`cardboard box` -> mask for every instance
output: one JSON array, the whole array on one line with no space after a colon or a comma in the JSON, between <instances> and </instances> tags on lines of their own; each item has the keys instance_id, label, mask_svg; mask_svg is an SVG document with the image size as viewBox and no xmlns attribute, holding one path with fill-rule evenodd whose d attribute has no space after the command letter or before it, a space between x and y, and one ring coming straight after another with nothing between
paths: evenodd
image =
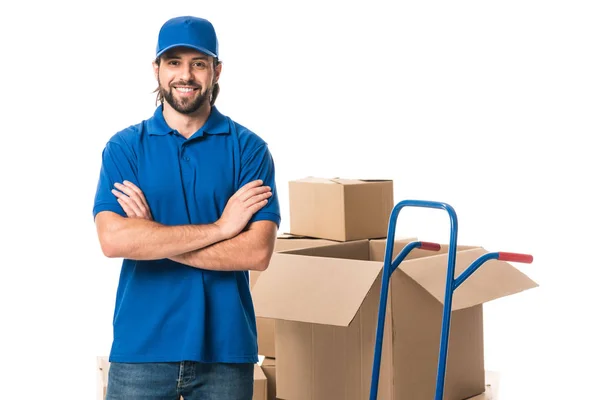
<instances>
[{"instance_id":1,"label":"cardboard box","mask_svg":"<svg viewBox=\"0 0 600 400\"><path fill-rule=\"evenodd\" d=\"M97 396L97 400L104 400L106 397L106 392L108 380L108 373L110 366L107 356L97 356L97 376L98 380L97 385L99 389ZM267 393L268 388L267 385L267 378L262 369L258 364L255 364L254 369L254 391L252 400L268 400ZM179 400L183 400L182 396Z\"/></svg>"},{"instance_id":2,"label":"cardboard box","mask_svg":"<svg viewBox=\"0 0 600 400\"><path fill-rule=\"evenodd\" d=\"M261 318L257 318L258 353L267 357L275 358L275 321L271 319ZM287 234L282 234L277 237L274 250L276 252L295 249L315 247L333 244L337 242L327 240L310 238L303 236L298 236ZM260 271L250 271L250 285L251 291L260 275Z\"/></svg>"},{"instance_id":3,"label":"cardboard box","mask_svg":"<svg viewBox=\"0 0 600 400\"><path fill-rule=\"evenodd\" d=\"M305 236L295 235L287 233L279 235L276 240L274 251L278 252L295 249L305 248L318 247L326 245L337 244L337 242L331 240L321 239Z\"/></svg>"},{"instance_id":4,"label":"cardboard box","mask_svg":"<svg viewBox=\"0 0 600 400\"><path fill-rule=\"evenodd\" d=\"M274 254L270 266L255 286L253 294L257 316L276 319L277 397L288 400L354 399L361 400L369 397L382 269L385 240L364 240L309 249L293 250ZM382 353L379 398L401 400L429 400L434 397L448 254L447 244L437 253L415 249L393 274L390 284ZM507 262L493 260L486 263L469 278L454 294L445 392L447 400L458 400L475 396L485 391L483 331L483 303L529 289L538 285ZM459 246L456 258L456 277L487 250L474 246ZM398 241L393 251L396 255L409 241Z\"/></svg>"},{"instance_id":5,"label":"cardboard box","mask_svg":"<svg viewBox=\"0 0 600 400\"><path fill-rule=\"evenodd\" d=\"M276 360L273 358L265 358L262 363L261 367L264 373L267 378L267 400L276 400Z\"/></svg>"},{"instance_id":6,"label":"cardboard box","mask_svg":"<svg viewBox=\"0 0 600 400\"><path fill-rule=\"evenodd\" d=\"M327 245L336 244L337 242L329 240L319 239L289 234L280 234L276 239L274 248L274 252L279 252L288 250L306 248L323 246ZM260 271L250 271L250 288L252 289L257 280L260 275Z\"/></svg>"},{"instance_id":7,"label":"cardboard box","mask_svg":"<svg viewBox=\"0 0 600 400\"><path fill-rule=\"evenodd\" d=\"M290 226L290 233L294 234L338 241L348 241L366 239L382 238L386 237L390 214L394 206L393 197L393 180L360 180L338 179L306 178L289 182Z\"/></svg>"},{"instance_id":8,"label":"cardboard box","mask_svg":"<svg viewBox=\"0 0 600 400\"><path fill-rule=\"evenodd\" d=\"M263 355L267 357L275 358L276 354L275 341L276 333L276 329L275 320L266 318L256 317L257 332L258 350L259 355Z\"/></svg>"},{"instance_id":9,"label":"cardboard box","mask_svg":"<svg viewBox=\"0 0 600 400\"><path fill-rule=\"evenodd\" d=\"M252 400L268 400L267 393L267 378L264 373L261 367L257 364L254 364L254 388Z\"/></svg>"},{"instance_id":10,"label":"cardboard box","mask_svg":"<svg viewBox=\"0 0 600 400\"><path fill-rule=\"evenodd\" d=\"M108 357L104 357L98 356L96 359L97 369L96 367L97 377L97 400L104 400L106 397L106 391L108 379L108 372L109 366Z\"/></svg>"}]
</instances>

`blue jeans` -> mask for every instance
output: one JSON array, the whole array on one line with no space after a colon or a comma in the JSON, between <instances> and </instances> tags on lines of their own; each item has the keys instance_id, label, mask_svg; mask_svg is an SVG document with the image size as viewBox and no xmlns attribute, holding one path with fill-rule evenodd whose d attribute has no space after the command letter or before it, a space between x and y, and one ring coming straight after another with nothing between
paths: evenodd
<instances>
[{"instance_id":1,"label":"blue jeans","mask_svg":"<svg viewBox=\"0 0 600 400\"><path fill-rule=\"evenodd\" d=\"M114 362L110 364L108 379L106 400L179 400L181 395L186 400L251 400L253 395L254 364L211 364L185 361L172 363L120 363Z\"/></svg>"}]
</instances>

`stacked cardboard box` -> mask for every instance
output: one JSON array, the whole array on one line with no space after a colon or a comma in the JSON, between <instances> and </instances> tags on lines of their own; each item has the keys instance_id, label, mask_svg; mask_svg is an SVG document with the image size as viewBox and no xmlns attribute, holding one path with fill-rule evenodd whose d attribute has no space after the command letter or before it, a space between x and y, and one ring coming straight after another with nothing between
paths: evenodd
<instances>
[{"instance_id":1,"label":"stacked cardboard box","mask_svg":"<svg viewBox=\"0 0 600 400\"><path fill-rule=\"evenodd\" d=\"M290 222L290 230L292 234L339 241L349 241L363 239L382 238L387 236L387 230L390 213L394 205L393 200L393 180L371 180L327 179L310 177L289 182Z\"/></svg>"},{"instance_id":2,"label":"stacked cardboard box","mask_svg":"<svg viewBox=\"0 0 600 400\"><path fill-rule=\"evenodd\" d=\"M387 223L393 204L393 182L389 180L354 180L334 178L328 179L311 177L289 182L290 198L290 233L277 236L274 250L276 253L291 250L320 247L337 243L372 238L384 238L387 233ZM269 400L275 399L276 375L276 324L275 319L270 318L256 317L259 354L267 357L261 366L268 378L269 392ZM250 286L252 291L260 273L256 271L250 271Z\"/></svg>"},{"instance_id":3,"label":"stacked cardboard box","mask_svg":"<svg viewBox=\"0 0 600 400\"><path fill-rule=\"evenodd\" d=\"M383 260L386 242L387 226L393 205L391 181L365 181L310 179L290 182L291 233L338 242L274 252L269 268L255 281L252 291L257 318L273 320L275 325L275 345L276 397L284 400L352 399L365 400L369 395ZM386 318L378 398L400 400L430 400L434 396L449 245L444 245L438 253L414 249L392 276ZM445 390L445 400L458 400L483 395L487 387L483 359L483 303L532 288L538 285L507 262L488 261L454 293ZM456 277L487 250L479 246L458 246L456 257ZM396 240L394 246L395 256L412 240Z\"/></svg>"}]
</instances>

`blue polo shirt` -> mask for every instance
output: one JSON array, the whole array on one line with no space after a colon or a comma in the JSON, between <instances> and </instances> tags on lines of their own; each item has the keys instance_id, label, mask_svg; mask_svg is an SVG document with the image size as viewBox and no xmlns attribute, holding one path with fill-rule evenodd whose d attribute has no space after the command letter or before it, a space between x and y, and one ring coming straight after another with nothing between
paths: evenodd
<instances>
[{"instance_id":1,"label":"blue polo shirt","mask_svg":"<svg viewBox=\"0 0 600 400\"><path fill-rule=\"evenodd\" d=\"M107 143L102 153L102 162L93 211L94 218L100 211L110 211L126 216L111 191L115 182L131 181L143 191L155 221L165 225L208 224L218 220L231 196L246 183L260 178L272 188L273 195L266 206L254 215L250 222L268 220L280 225L280 212L275 182L274 162L266 143L256 134L222 114L214 106L204 126L187 139L167 125L160 105L151 118L118 132ZM188 360L203 362L257 362L257 339L254 309L250 292L248 271L213 271L190 267L167 259L140 261L124 259L122 264L113 319L113 342L109 358L111 362L174 362Z\"/></svg>"}]
</instances>

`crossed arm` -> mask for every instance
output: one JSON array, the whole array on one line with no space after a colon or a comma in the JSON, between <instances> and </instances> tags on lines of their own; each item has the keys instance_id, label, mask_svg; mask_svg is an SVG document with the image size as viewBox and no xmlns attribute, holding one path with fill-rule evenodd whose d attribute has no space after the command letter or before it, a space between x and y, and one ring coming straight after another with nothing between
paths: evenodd
<instances>
[{"instance_id":1,"label":"crossed arm","mask_svg":"<svg viewBox=\"0 0 600 400\"><path fill-rule=\"evenodd\" d=\"M270 188L263 186L261 181L254 181L241 188L229 201L221 218L213 224L195 225L166 226L153 221L148 205L141 190L131 183L127 182L123 185L115 185L120 191L113 191L123 209L127 215L127 219L110 211L100 212L96 217L96 224L102 250L107 257L119 257L140 260L147 260L167 258L197 268L216 270L263 270L267 268L272 254L277 230L276 224L270 221L258 221L251 224L247 230L243 230L252 216L267 203L267 199L271 196Z\"/></svg>"},{"instance_id":2,"label":"crossed arm","mask_svg":"<svg viewBox=\"0 0 600 400\"><path fill-rule=\"evenodd\" d=\"M194 267L213 270L256 270L263 271L268 267L273 251L277 228L275 223L271 221L258 221L251 224L247 230L230 239L222 241L206 247L169 258L175 261Z\"/></svg>"}]
</instances>

